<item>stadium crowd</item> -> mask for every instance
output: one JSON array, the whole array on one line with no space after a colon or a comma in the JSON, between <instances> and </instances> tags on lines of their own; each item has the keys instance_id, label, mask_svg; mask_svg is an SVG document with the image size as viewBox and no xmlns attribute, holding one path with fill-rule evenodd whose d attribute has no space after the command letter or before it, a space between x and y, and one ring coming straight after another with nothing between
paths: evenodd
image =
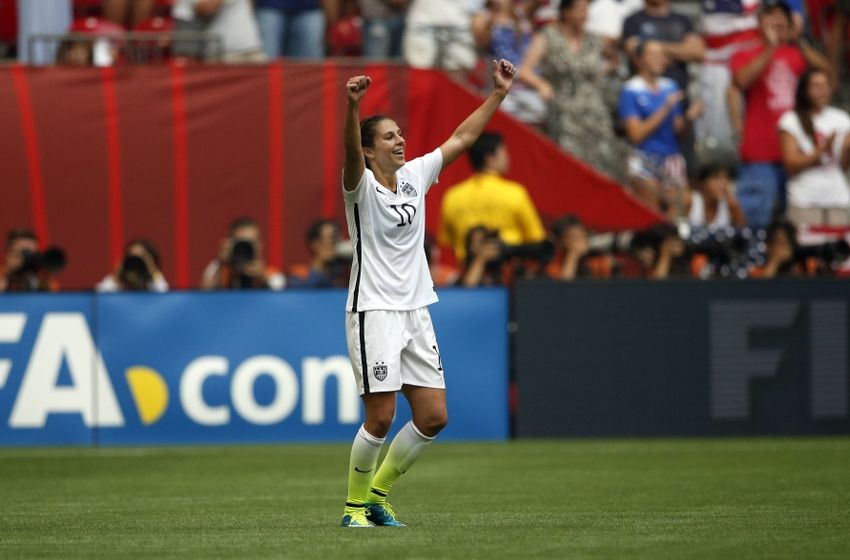
<instances>
[{"instance_id":1,"label":"stadium crowd","mask_svg":"<svg viewBox=\"0 0 850 560\"><path fill-rule=\"evenodd\" d=\"M511 283L516 277L585 278L748 278L845 273L850 252L843 240L850 230L850 128L846 48L850 0L716 0L677 2L654 0L21 0L17 1L17 55L31 64L106 65L179 56L228 63L256 63L279 57L317 59L327 56L353 56L402 61L414 67L438 67L481 89L487 60L505 58L520 68L518 82L503 109L551 137L564 151L621 183L647 206L670 221L649 231L594 234L575 216L562 216L547 231L523 186L508 180L509 156L499 136L485 133L470 153L474 175L446 191L437 241L428 245L436 283L472 286ZM202 288L264 288L344 286L351 256L335 222L318 221L306 236L313 259L284 273L267 269L262 260L262 237L255 221L237 219L200 282ZM55 289L55 260L39 252L33 232L21 229L8 233L2 289ZM142 239L127 244L124 260L97 287L103 290L132 289L168 290L154 247ZM166 39L146 37L134 53L126 41L113 41L127 30L166 33ZM439 249L453 250L457 268L447 267ZM15 51L9 31L2 39Z\"/></svg>"}]
</instances>

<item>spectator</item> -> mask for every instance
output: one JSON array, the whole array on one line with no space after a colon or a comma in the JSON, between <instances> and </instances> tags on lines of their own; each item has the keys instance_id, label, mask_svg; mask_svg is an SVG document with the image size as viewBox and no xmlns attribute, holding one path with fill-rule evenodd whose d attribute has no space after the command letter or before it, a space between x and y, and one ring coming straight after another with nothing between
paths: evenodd
<instances>
[{"instance_id":1,"label":"spectator","mask_svg":"<svg viewBox=\"0 0 850 560\"><path fill-rule=\"evenodd\" d=\"M797 226L850 226L850 188L846 174L850 166L850 115L845 111L829 106L833 92L828 73L820 70L810 70L803 74L797 86L794 110L786 112L779 120L782 160L789 176L788 191L789 206L788 219Z\"/></svg>"},{"instance_id":2,"label":"spectator","mask_svg":"<svg viewBox=\"0 0 850 560\"><path fill-rule=\"evenodd\" d=\"M102 0L104 18L128 29L132 29L142 22L152 17L154 8L155 0Z\"/></svg>"},{"instance_id":3,"label":"spectator","mask_svg":"<svg viewBox=\"0 0 850 560\"><path fill-rule=\"evenodd\" d=\"M592 0L589 7L588 18L585 26L585 30L601 37L608 41L618 44L622 38L623 24L628 17L644 8L644 0Z\"/></svg>"},{"instance_id":4,"label":"spectator","mask_svg":"<svg viewBox=\"0 0 850 560\"><path fill-rule=\"evenodd\" d=\"M842 66L840 60L842 54L846 54L846 42L848 34L848 21L850 21L850 0L836 0L833 7L834 13L831 27L825 39L825 43L826 51L832 67L833 74L836 78L845 74L842 70Z\"/></svg>"},{"instance_id":5,"label":"spectator","mask_svg":"<svg viewBox=\"0 0 850 560\"><path fill-rule=\"evenodd\" d=\"M360 8L363 21L363 53L365 57L375 59L400 59L402 52L402 42L405 26L405 17L410 0L360 0Z\"/></svg>"},{"instance_id":6,"label":"spectator","mask_svg":"<svg viewBox=\"0 0 850 560\"><path fill-rule=\"evenodd\" d=\"M19 61L25 64L36 65L47 65L55 62L57 47L56 43L38 41L33 44L31 53L30 36L38 34L47 34L60 35L66 33L71 26L72 20L72 0L17 0L18 31L17 52Z\"/></svg>"},{"instance_id":7,"label":"spectator","mask_svg":"<svg viewBox=\"0 0 850 560\"><path fill-rule=\"evenodd\" d=\"M739 94L735 91L728 91L732 86L729 62L734 54L756 47L759 43L757 11L761 0L732 0L723 2L704 1L700 3L702 8L702 36L706 44L705 62L700 68L700 84L701 98L707 110L698 122L696 128L697 138L721 146L733 145L736 135L740 137L739 118L739 104L729 105L730 96Z\"/></svg>"},{"instance_id":8,"label":"spectator","mask_svg":"<svg viewBox=\"0 0 850 560\"><path fill-rule=\"evenodd\" d=\"M683 109L688 110L690 106L689 95L689 76L687 64L691 62L702 62L705 52L705 45L689 17L672 12L670 0L645 0L645 9L627 17L624 23L622 37L624 47L631 60L635 60L635 49L639 42L650 40L658 41L669 63L663 76L674 80L684 95ZM689 170L693 170L695 166L694 136L692 127L682 131L677 140Z\"/></svg>"},{"instance_id":9,"label":"spectator","mask_svg":"<svg viewBox=\"0 0 850 560\"><path fill-rule=\"evenodd\" d=\"M213 58L221 54L222 62L238 64L243 63L259 63L267 60L263 52L258 27L253 13L251 0L175 0L172 12L175 22L175 31L204 31L221 39L221 52L216 51L214 44L197 46L182 42L175 45L175 55L188 56L204 58Z\"/></svg>"},{"instance_id":10,"label":"spectator","mask_svg":"<svg viewBox=\"0 0 850 560\"><path fill-rule=\"evenodd\" d=\"M495 60L506 59L519 68L533 35L533 24L531 19L540 2L536 0L531 0L523 2L515 0L489 0L484 9L472 16L472 28L477 47L489 59ZM540 96L535 90L526 88L521 84L516 84L501 106L505 111L512 114L521 121L538 124L543 121L546 108Z\"/></svg>"},{"instance_id":11,"label":"spectator","mask_svg":"<svg viewBox=\"0 0 850 560\"><path fill-rule=\"evenodd\" d=\"M553 224L554 243L556 250L555 256L548 266L547 273L550 278L566 281L583 278L610 278L612 273L612 260L609 254L594 254L591 250L587 231L583 223L575 215L566 215Z\"/></svg>"},{"instance_id":12,"label":"spectator","mask_svg":"<svg viewBox=\"0 0 850 560\"><path fill-rule=\"evenodd\" d=\"M327 55L333 57L360 57L363 53L363 38L362 33L363 21L359 14L359 8L357 0L339 0L338 15L336 21L328 26L327 37Z\"/></svg>"},{"instance_id":13,"label":"spectator","mask_svg":"<svg viewBox=\"0 0 850 560\"><path fill-rule=\"evenodd\" d=\"M799 276L802 272L794 259L796 241L796 230L792 224L784 220L779 220L770 224L767 231L766 248L766 260L764 264L751 268L750 277L762 279L773 278L781 276Z\"/></svg>"},{"instance_id":14,"label":"spectator","mask_svg":"<svg viewBox=\"0 0 850 560\"><path fill-rule=\"evenodd\" d=\"M498 232L482 226L475 226L468 231L465 240L465 260L461 277L458 282L459 286L470 287L491 286L504 284L502 253L502 248Z\"/></svg>"},{"instance_id":15,"label":"spectator","mask_svg":"<svg viewBox=\"0 0 850 560\"><path fill-rule=\"evenodd\" d=\"M675 227L670 224L661 224L648 230L635 234L631 241L630 250L632 257L638 264L638 276L643 278L660 280L672 277L690 277L690 263L685 254L685 244L679 236Z\"/></svg>"},{"instance_id":16,"label":"spectator","mask_svg":"<svg viewBox=\"0 0 850 560\"><path fill-rule=\"evenodd\" d=\"M702 62L705 52L705 45L701 37L697 33L691 20L686 16L672 12L670 0L645 0L645 8L627 18L623 25L622 39L625 51L631 59L636 70L637 64L636 48L639 44L648 40L657 41L666 57L671 62L665 71L664 76L675 81L681 91L687 94L689 83L687 64L691 62Z\"/></svg>"},{"instance_id":17,"label":"spectator","mask_svg":"<svg viewBox=\"0 0 850 560\"><path fill-rule=\"evenodd\" d=\"M616 70L603 62L601 38L584 32L584 25L587 18L587 0L562 0L560 4L560 20L546 27L534 37L519 72L520 80L534 88L548 104L547 133L565 150L603 173L616 178L621 176L623 150L614 133L612 118L605 103L601 83L604 73ZM539 65L541 74L536 73Z\"/></svg>"},{"instance_id":18,"label":"spectator","mask_svg":"<svg viewBox=\"0 0 850 560\"><path fill-rule=\"evenodd\" d=\"M689 196L687 213L689 222L692 227L705 227L711 230L730 227L739 228L747 227L746 218L735 195L732 191L731 179L733 175L727 166L718 164L709 164L702 167L698 177L698 189Z\"/></svg>"},{"instance_id":19,"label":"spectator","mask_svg":"<svg viewBox=\"0 0 850 560\"><path fill-rule=\"evenodd\" d=\"M138 291L161 292L167 292L170 288L160 269L159 255L154 245L148 240L135 240L128 242L125 246L122 260L113 273L106 276L95 288L98 292Z\"/></svg>"},{"instance_id":20,"label":"spectator","mask_svg":"<svg viewBox=\"0 0 850 560\"><path fill-rule=\"evenodd\" d=\"M264 52L268 58L288 57L312 59L320 59L324 57L324 40L326 27L336 22L337 14L337 0L283 0L256 0L256 15L262 39Z\"/></svg>"},{"instance_id":21,"label":"spectator","mask_svg":"<svg viewBox=\"0 0 850 560\"><path fill-rule=\"evenodd\" d=\"M94 42L88 41L65 39L60 44L56 56L56 64L62 66L85 67L89 67L94 65Z\"/></svg>"},{"instance_id":22,"label":"spectator","mask_svg":"<svg viewBox=\"0 0 850 560\"><path fill-rule=\"evenodd\" d=\"M476 0L413 0L409 9L403 41L403 51L406 62L415 68L440 68L452 71L465 71L475 67L476 57L470 19L475 8Z\"/></svg>"},{"instance_id":23,"label":"spectator","mask_svg":"<svg viewBox=\"0 0 850 560\"><path fill-rule=\"evenodd\" d=\"M625 83L620 97L619 112L627 137L633 147L628 163L628 172L631 186L637 196L651 208L667 214L673 219L683 216L683 206L688 189L686 166L677 141L677 135L684 131L699 114L700 104L693 104L686 113L682 111L681 104L684 94L673 80L663 76L667 61L662 43L654 40L649 40L637 45L634 50L634 57L638 67L638 74Z\"/></svg>"},{"instance_id":24,"label":"spectator","mask_svg":"<svg viewBox=\"0 0 850 560\"><path fill-rule=\"evenodd\" d=\"M346 287L348 284L349 270L352 259L343 257L338 252L338 247L340 240L340 229L338 223L332 220L318 220L310 225L307 231L307 244L312 258L309 265L294 266L289 277L291 286L296 287L317 288Z\"/></svg>"},{"instance_id":25,"label":"spectator","mask_svg":"<svg viewBox=\"0 0 850 560\"><path fill-rule=\"evenodd\" d=\"M750 227L767 227L776 211L781 214L785 209L785 175L776 127L782 114L793 108L795 88L799 77L807 65L829 72L829 64L825 57L804 42L790 44L792 16L790 6L783 0L764 0L759 13L759 27L761 44L752 49L735 54L730 61L734 83L746 96L746 108L741 153L743 163L738 184L738 196Z\"/></svg>"},{"instance_id":26,"label":"spectator","mask_svg":"<svg viewBox=\"0 0 850 560\"><path fill-rule=\"evenodd\" d=\"M218 258L209 263L203 274L201 285L201 289L239 289L264 288L274 290L282 290L286 284L286 278L278 271L265 265L263 258L263 244L259 227L255 221L249 218L238 218L231 223L228 237L221 242Z\"/></svg>"},{"instance_id":27,"label":"spectator","mask_svg":"<svg viewBox=\"0 0 850 560\"><path fill-rule=\"evenodd\" d=\"M32 230L23 228L9 230L6 240L5 266L0 269L0 292L55 292L59 290L59 285L54 275L65 267L65 256L63 251L56 247L50 248L40 253L38 239Z\"/></svg>"},{"instance_id":28,"label":"spectator","mask_svg":"<svg viewBox=\"0 0 850 560\"><path fill-rule=\"evenodd\" d=\"M468 151L474 173L468 179L448 189L443 198L438 239L440 243L453 249L459 262L466 257L465 248L469 231L478 226L495 231L503 243L510 245L518 245L542 241L545 237L545 232L536 210L525 188L518 183L503 178L509 167L509 156L501 136L497 134L484 132Z\"/></svg>"}]
</instances>

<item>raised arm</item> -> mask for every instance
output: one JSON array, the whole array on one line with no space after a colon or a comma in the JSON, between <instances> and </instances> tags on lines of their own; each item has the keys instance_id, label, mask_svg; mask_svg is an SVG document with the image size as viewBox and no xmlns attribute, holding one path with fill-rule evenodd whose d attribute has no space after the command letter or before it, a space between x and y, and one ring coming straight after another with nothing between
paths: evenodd
<instances>
[{"instance_id":1,"label":"raised arm","mask_svg":"<svg viewBox=\"0 0 850 560\"><path fill-rule=\"evenodd\" d=\"M353 191L362 177L365 170L365 163L361 143L359 116L359 109L360 103L365 96L367 89L371 83L371 78L367 76L356 76L349 79L346 85L346 90L348 101L345 119L344 139L345 157L343 176L343 183L346 191Z\"/></svg>"},{"instance_id":2,"label":"raised arm","mask_svg":"<svg viewBox=\"0 0 850 560\"><path fill-rule=\"evenodd\" d=\"M513 65L506 60L502 59L494 67L493 74L494 90L482 104L460 124L450 137L440 146L443 159L442 169L444 169L454 161L477 140L507 94L510 89L516 71Z\"/></svg>"}]
</instances>

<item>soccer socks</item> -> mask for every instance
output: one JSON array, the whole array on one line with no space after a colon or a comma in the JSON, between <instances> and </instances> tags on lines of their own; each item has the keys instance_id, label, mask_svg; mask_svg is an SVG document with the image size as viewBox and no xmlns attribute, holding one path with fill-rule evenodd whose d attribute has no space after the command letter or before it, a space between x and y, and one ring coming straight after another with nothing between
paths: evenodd
<instances>
[{"instance_id":1,"label":"soccer socks","mask_svg":"<svg viewBox=\"0 0 850 560\"><path fill-rule=\"evenodd\" d=\"M378 438L366 431L362 424L353 442L350 458L348 489L348 495L346 503L345 513L349 514L359 509L361 511L370 488L370 483L374 474L379 454L385 438Z\"/></svg>"},{"instance_id":2,"label":"soccer socks","mask_svg":"<svg viewBox=\"0 0 850 560\"><path fill-rule=\"evenodd\" d=\"M401 475L405 473L434 439L423 434L416 428L412 421L409 421L398 433L393 439L386 456L374 477L368 496L368 502L382 504L386 502L386 498L392 486Z\"/></svg>"}]
</instances>

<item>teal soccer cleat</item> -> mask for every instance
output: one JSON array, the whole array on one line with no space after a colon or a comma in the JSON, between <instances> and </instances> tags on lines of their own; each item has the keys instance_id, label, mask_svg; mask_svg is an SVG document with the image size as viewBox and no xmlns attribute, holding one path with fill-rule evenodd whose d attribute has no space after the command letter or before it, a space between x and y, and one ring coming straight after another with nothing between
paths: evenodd
<instances>
[{"instance_id":1,"label":"teal soccer cleat","mask_svg":"<svg viewBox=\"0 0 850 560\"><path fill-rule=\"evenodd\" d=\"M351 528L372 528L375 526L366 519L365 511L362 508L357 511L349 513L345 513L342 519L341 526Z\"/></svg>"},{"instance_id":2,"label":"teal soccer cleat","mask_svg":"<svg viewBox=\"0 0 850 560\"><path fill-rule=\"evenodd\" d=\"M389 503L379 504L374 504L366 503L365 506L367 519L377 526L394 527L406 527L406 525L398 521L394 511Z\"/></svg>"}]
</instances>

